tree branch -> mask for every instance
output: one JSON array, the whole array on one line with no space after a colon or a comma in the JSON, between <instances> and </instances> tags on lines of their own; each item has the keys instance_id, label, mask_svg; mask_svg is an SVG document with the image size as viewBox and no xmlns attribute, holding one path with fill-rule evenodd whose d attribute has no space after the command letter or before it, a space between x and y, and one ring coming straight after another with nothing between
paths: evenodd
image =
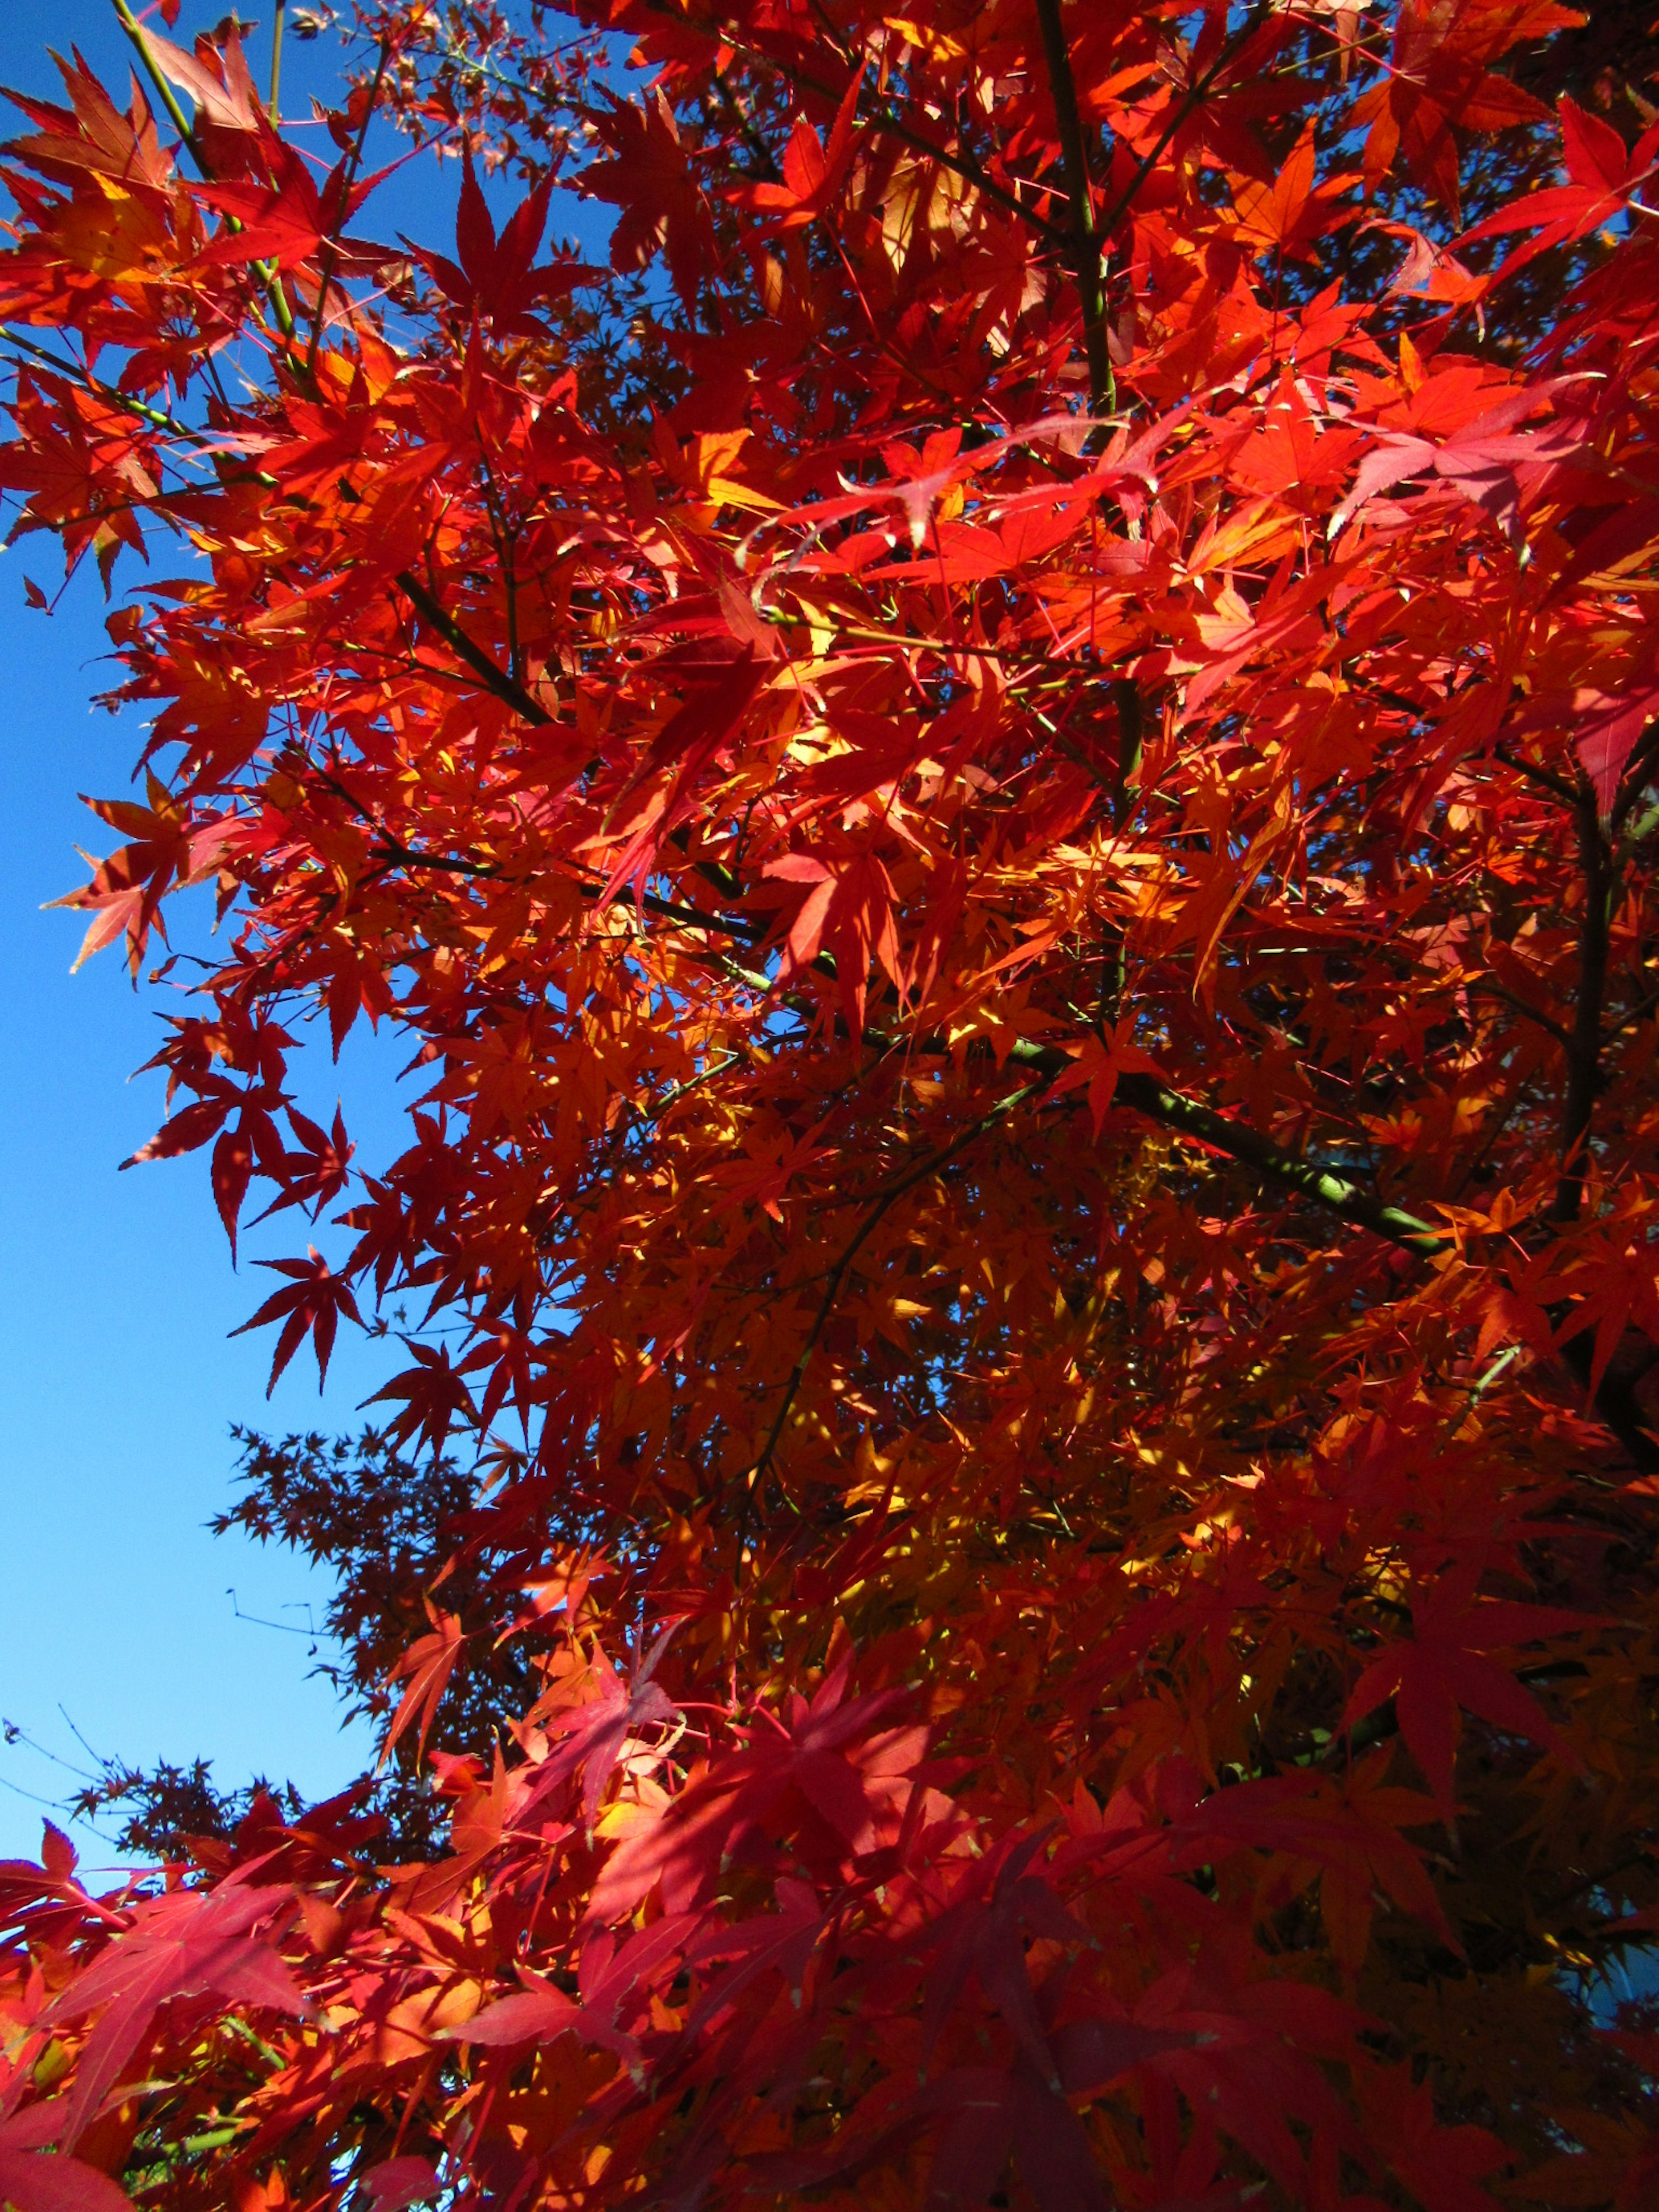
<instances>
[{"instance_id":1,"label":"tree branch","mask_svg":"<svg viewBox=\"0 0 1659 2212\"><path fill-rule=\"evenodd\" d=\"M1133 175L1099 225L1100 238L1109 246L1117 228L1131 207L1157 162L1178 132L1202 101L1218 76L1258 28L1261 13L1253 13L1220 51L1212 64L1190 89L1187 96L1146 154L1138 164Z\"/></svg>"},{"instance_id":2,"label":"tree branch","mask_svg":"<svg viewBox=\"0 0 1659 2212\"><path fill-rule=\"evenodd\" d=\"M428 623L444 638L456 655L490 692L511 707L524 720L538 726L550 726L556 718L468 635L453 617L410 570L397 572L394 580Z\"/></svg>"},{"instance_id":3,"label":"tree branch","mask_svg":"<svg viewBox=\"0 0 1659 2212\"><path fill-rule=\"evenodd\" d=\"M1561 1137L1562 1170L1549 1216L1553 1222L1565 1225L1577 1219L1583 1202L1589 1133L1595 1100L1601 1086L1600 1060L1613 903L1616 884L1616 866L1601 830L1595 793L1587 777L1582 779L1575 797L1576 823L1585 902L1579 941L1579 979L1573 1029L1567 1048L1568 1077L1563 1103Z\"/></svg>"},{"instance_id":4,"label":"tree branch","mask_svg":"<svg viewBox=\"0 0 1659 2212\"><path fill-rule=\"evenodd\" d=\"M133 14L127 0L111 0L115 14L137 52L173 124L203 176L210 179L212 175L191 124L187 121L171 84L155 61L142 24ZM280 273L267 261L256 259L252 264L268 297L279 331L291 350L295 331L293 316L282 287ZM227 230L238 234L244 227L234 216L224 216ZM279 36L283 0L278 0L276 19Z\"/></svg>"},{"instance_id":5,"label":"tree branch","mask_svg":"<svg viewBox=\"0 0 1659 2212\"><path fill-rule=\"evenodd\" d=\"M936 143L903 122L884 102L878 102L872 114L867 112L862 118L954 173L1055 244L1066 243L1068 234L1023 203L1016 194L997 182L979 164ZM810 93L837 107L848 88L835 88L753 46L716 21L699 20L665 4L664 0L647 0L653 11L672 23L677 31L698 30L708 40L776 76L797 91Z\"/></svg>"},{"instance_id":6,"label":"tree branch","mask_svg":"<svg viewBox=\"0 0 1659 2212\"><path fill-rule=\"evenodd\" d=\"M748 1505L760 1476L769 1466L811 1357L856 1255L896 1200L914 1186L948 1164L981 1135L1040 1092L1045 1085L1036 1081L1009 1094L946 1145L899 1176L870 1204L856 1231L837 1257L805 1339L786 1381L783 1397L759 1455L744 1474L745 1522Z\"/></svg>"},{"instance_id":7,"label":"tree branch","mask_svg":"<svg viewBox=\"0 0 1659 2212\"><path fill-rule=\"evenodd\" d=\"M1525 760L1504 746L1494 745L1493 757L1526 780L1545 789L1576 811L1578 802L1578 793L1575 785L1553 772Z\"/></svg>"},{"instance_id":8,"label":"tree branch","mask_svg":"<svg viewBox=\"0 0 1659 2212\"><path fill-rule=\"evenodd\" d=\"M1514 993L1488 979L1479 978L1465 981L1462 987L1466 992L1493 998L1507 1005L1549 1034L1570 1053L1573 1048L1573 1038L1562 1024Z\"/></svg>"},{"instance_id":9,"label":"tree branch","mask_svg":"<svg viewBox=\"0 0 1659 2212\"><path fill-rule=\"evenodd\" d=\"M1608 1042L1636 1024L1659 1006L1659 990L1647 994L1613 1026L1606 1031L1603 1042Z\"/></svg>"},{"instance_id":10,"label":"tree branch","mask_svg":"<svg viewBox=\"0 0 1659 2212\"><path fill-rule=\"evenodd\" d=\"M1054 108L1072 214L1072 251L1082 307L1085 346L1089 371L1091 412L1097 416L1115 412L1116 395L1108 340L1102 243L1095 230L1092 187L1074 80L1058 0L1036 0Z\"/></svg>"},{"instance_id":11,"label":"tree branch","mask_svg":"<svg viewBox=\"0 0 1659 2212\"><path fill-rule=\"evenodd\" d=\"M1115 1096L1124 1105L1249 1167L1268 1182L1310 1200L1346 1220L1366 1229L1423 1261L1453 1249L1455 1239L1401 1209L1387 1205L1332 1169L1288 1152L1245 1124L1231 1120L1138 1073L1119 1076ZM1648 1431L1647 1417L1629 1380L1605 1372L1592 1400L1596 1413L1641 1474L1659 1473L1659 1444ZM1588 1329L1559 1346L1564 1364L1589 1393L1593 1363L1591 1332ZM1021 1042L1008 1056L1024 1065L1046 1066L1057 1075L1071 1064L1066 1054Z\"/></svg>"},{"instance_id":12,"label":"tree branch","mask_svg":"<svg viewBox=\"0 0 1659 2212\"><path fill-rule=\"evenodd\" d=\"M368 130L375 112L391 52L389 41L381 41L376 70L340 186L335 216L337 227L343 233L347 218L347 208L364 151ZM331 237L325 242L319 260L317 300L306 354L307 377L314 378L316 362L326 310L328 293L338 264L337 239ZM276 112L276 85L280 45L273 58L272 120ZM280 3L276 19L276 35L280 40L282 18Z\"/></svg>"},{"instance_id":13,"label":"tree branch","mask_svg":"<svg viewBox=\"0 0 1659 2212\"><path fill-rule=\"evenodd\" d=\"M1659 762L1659 721L1656 721L1634 749L1623 771L1612 815L1611 832L1617 838L1636 802L1648 783L1656 763Z\"/></svg>"},{"instance_id":14,"label":"tree branch","mask_svg":"<svg viewBox=\"0 0 1659 2212\"><path fill-rule=\"evenodd\" d=\"M1270 1182L1309 1199L1419 1258L1431 1259L1451 1249L1454 1239L1414 1215L1381 1200L1331 1168L1291 1153L1246 1124L1231 1120L1139 1073L1120 1074L1115 1095L1137 1111L1249 1167Z\"/></svg>"},{"instance_id":15,"label":"tree branch","mask_svg":"<svg viewBox=\"0 0 1659 2212\"><path fill-rule=\"evenodd\" d=\"M67 361L6 327L3 331L4 342L24 351L78 388L93 394L154 428L163 430L185 442L204 447L210 442L207 436L178 422L175 418L93 375L73 361ZM21 369L26 364L13 363L14 369Z\"/></svg>"}]
</instances>

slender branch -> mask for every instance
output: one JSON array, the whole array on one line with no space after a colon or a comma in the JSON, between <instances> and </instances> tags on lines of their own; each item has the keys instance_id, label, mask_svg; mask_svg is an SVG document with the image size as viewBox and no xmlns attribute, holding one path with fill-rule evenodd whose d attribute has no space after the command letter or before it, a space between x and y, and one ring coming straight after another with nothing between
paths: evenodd
<instances>
[{"instance_id":1,"label":"slender branch","mask_svg":"<svg viewBox=\"0 0 1659 2212\"><path fill-rule=\"evenodd\" d=\"M1139 778L1144 759L1145 708L1139 684L1133 677L1115 678L1112 688L1118 726L1119 749L1114 796L1115 826L1121 830L1133 811L1131 794Z\"/></svg>"},{"instance_id":2,"label":"slender branch","mask_svg":"<svg viewBox=\"0 0 1659 2212\"><path fill-rule=\"evenodd\" d=\"M1561 1143L1562 1170L1549 1218L1564 1225L1577 1218L1583 1201L1589 1133L1595 1100L1601 1087L1600 1061L1613 904L1616 888L1616 868L1601 829L1595 793L1587 777L1583 779L1576 797L1577 830L1584 895L1584 911L1580 930L1578 987L1572 1036L1567 1047L1568 1074L1562 1113Z\"/></svg>"},{"instance_id":3,"label":"slender branch","mask_svg":"<svg viewBox=\"0 0 1659 2212\"><path fill-rule=\"evenodd\" d=\"M170 118L204 177L211 179L212 173L191 124L187 119L169 82L157 64L143 26L132 12L128 0L111 0L114 12L137 52ZM296 332L292 313L282 288L280 272L268 261L256 260L251 264L268 297L279 331L290 349ZM226 229L238 234L244 226L233 216L225 216ZM282 9L279 1L276 17L280 29Z\"/></svg>"},{"instance_id":4,"label":"slender branch","mask_svg":"<svg viewBox=\"0 0 1659 2212\"><path fill-rule=\"evenodd\" d=\"M1121 1103L1252 1170L1267 1182L1312 1201L1424 1261L1453 1249L1455 1239L1403 1209L1388 1205L1332 1167L1288 1152L1248 1125L1236 1121L1136 1071L1118 1077L1115 1095ZM1588 890L1583 965L1594 990L1581 989L1569 1086L1569 1125L1589 1070L1579 1142L1586 1132L1597 1083L1613 872L1588 783L1574 795L1587 867L1601 871ZM814 1347L851 1262L893 1200L1040 1085L1018 1092L931 1161L922 1164L884 1193L836 1264L828 1293L786 1387L785 1399L759 1456L744 1475L749 1492L770 1462ZM410 600L485 686L532 722L546 726L554 719L473 641L418 579L404 571L396 579ZM1594 1397L1600 1416L1643 1473L1659 1470L1659 1446L1647 1435L1642 1410L1629 1383L1605 1374ZM1021 1039L1008 1057L1050 1080L1073 1065L1066 1054ZM1588 1389L1592 1356L1587 1332L1560 1347L1564 1361ZM728 869L703 861L698 870L734 902L742 890ZM668 918L741 938L744 931L679 908ZM1582 1175L1564 1171L1562 1188L1574 1180L1582 1194ZM924 1040L918 1049L944 1048L944 1040ZM866 1042L891 1042L866 1030ZM1573 1157L1569 1141L1564 1143L1564 1160Z\"/></svg>"},{"instance_id":5,"label":"slender branch","mask_svg":"<svg viewBox=\"0 0 1659 2212\"><path fill-rule=\"evenodd\" d=\"M1213 82L1259 27L1260 13L1253 13L1224 45L1204 75L1195 82L1148 152L1138 164L1133 176L1098 226L1101 237L1108 245L1160 157L1206 95Z\"/></svg>"},{"instance_id":6,"label":"slender branch","mask_svg":"<svg viewBox=\"0 0 1659 2212\"><path fill-rule=\"evenodd\" d=\"M724 71L717 68L714 73L716 88L740 134L756 158L757 167L753 173L758 180L776 183L781 180L782 173L769 147L733 91Z\"/></svg>"},{"instance_id":7,"label":"slender branch","mask_svg":"<svg viewBox=\"0 0 1659 2212\"><path fill-rule=\"evenodd\" d=\"M805 1339L787 1379L782 1399L759 1455L744 1472L745 1510L760 1476L769 1466L814 1351L858 1253L897 1198L944 1166L1043 1088L1042 1083L1030 1083L1011 1093L947 1144L896 1178L868 1207L857 1229L836 1261Z\"/></svg>"},{"instance_id":8,"label":"slender branch","mask_svg":"<svg viewBox=\"0 0 1659 2212\"><path fill-rule=\"evenodd\" d=\"M119 22L138 53L149 77L178 134L204 174L208 173L192 125L187 119L170 82L157 65L142 25L132 13L127 0L111 0Z\"/></svg>"},{"instance_id":9,"label":"slender branch","mask_svg":"<svg viewBox=\"0 0 1659 2212\"><path fill-rule=\"evenodd\" d=\"M204 447L212 441L205 435L178 422L175 418L93 375L76 362L64 359L7 328L3 331L4 342L24 351L80 388L125 411L136 417L188 443Z\"/></svg>"},{"instance_id":10,"label":"slender branch","mask_svg":"<svg viewBox=\"0 0 1659 2212\"><path fill-rule=\"evenodd\" d=\"M286 0L274 0L269 113L274 128L279 126L279 98Z\"/></svg>"},{"instance_id":11,"label":"slender branch","mask_svg":"<svg viewBox=\"0 0 1659 2212\"><path fill-rule=\"evenodd\" d=\"M1500 1000L1545 1030L1570 1053L1573 1048L1573 1038L1562 1024L1516 994L1486 978L1477 978L1468 981L1462 987L1469 994L1477 994Z\"/></svg>"},{"instance_id":12,"label":"slender branch","mask_svg":"<svg viewBox=\"0 0 1659 2212\"><path fill-rule=\"evenodd\" d=\"M1453 1248L1453 1238L1405 1210L1386 1204L1332 1168L1289 1152L1245 1123L1233 1121L1137 1072L1119 1075L1115 1096L1135 1110L1251 1168L1264 1178L1315 1202L1420 1258L1431 1259Z\"/></svg>"},{"instance_id":13,"label":"slender branch","mask_svg":"<svg viewBox=\"0 0 1659 2212\"><path fill-rule=\"evenodd\" d=\"M1117 787L1115 781L1062 729L1048 723L1048 718L1040 715L1036 718L1047 724L1050 732L1050 740L1059 750L1091 776L1102 791L1115 799Z\"/></svg>"},{"instance_id":14,"label":"slender branch","mask_svg":"<svg viewBox=\"0 0 1659 2212\"><path fill-rule=\"evenodd\" d=\"M612 895L612 903L630 905L679 925L712 935L726 937L750 945L758 944L764 933L761 925L750 923L744 917L717 917L685 904L650 893L641 893L626 884ZM602 894L602 884L580 885L582 896L596 899ZM770 980L762 977L763 985Z\"/></svg>"},{"instance_id":15,"label":"slender branch","mask_svg":"<svg viewBox=\"0 0 1659 2212\"><path fill-rule=\"evenodd\" d=\"M1451 1191L1451 1203L1458 1203L1474 1176L1483 1167L1522 1103L1526 1087L1524 1081L1516 1084L1502 1111L1493 1118L1492 1125Z\"/></svg>"},{"instance_id":16,"label":"slender branch","mask_svg":"<svg viewBox=\"0 0 1659 2212\"><path fill-rule=\"evenodd\" d=\"M1386 1205L1333 1169L1287 1152L1244 1123L1234 1121L1136 1072L1118 1078L1115 1096L1124 1105L1249 1167L1267 1182L1297 1193L1422 1260L1430 1261L1454 1249L1455 1239L1399 1208ZM1604 1372L1593 1396L1595 1412L1639 1472L1659 1473L1659 1444L1649 1431L1648 1417L1627 1377ZM1588 1394L1593 1370L1593 1333L1588 1329L1559 1346L1559 1357ZM1021 1042L1008 1056L1024 1065L1048 1066L1057 1074L1071 1063L1062 1053Z\"/></svg>"},{"instance_id":17,"label":"slender branch","mask_svg":"<svg viewBox=\"0 0 1659 2212\"><path fill-rule=\"evenodd\" d=\"M1019 199L1018 196L997 182L979 163L957 154L911 128L882 100L865 112L862 119L951 171L1055 244L1066 244L1069 234ZM837 89L749 44L717 20L698 19L662 0L647 0L652 12L664 17L681 33L690 27L775 76L798 91L810 93L836 106L845 95L846 87Z\"/></svg>"},{"instance_id":18,"label":"slender branch","mask_svg":"<svg viewBox=\"0 0 1659 2212\"><path fill-rule=\"evenodd\" d=\"M1116 394L1109 349L1102 243L1095 230L1092 189L1086 147L1059 0L1036 0L1057 124L1072 215L1072 250L1082 307L1085 348L1089 370L1091 412L1097 416L1115 412Z\"/></svg>"},{"instance_id":19,"label":"slender branch","mask_svg":"<svg viewBox=\"0 0 1659 2212\"><path fill-rule=\"evenodd\" d=\"M1577 809L1579 793L1573 784L1553 772L1523 759L1506 747L1495 744L1492 756L1526 780L1547 791L1570 806Z\"/></svg>"},{"instance_id":20,"label":"slender branch","mask_svg":"<svg viewBox=\"0 0 1659 2212\"><path fill-rule=\"evenodd\" d=\"M380 845L372 851L371 857L384 864L377 872L380 877L393 870L423 870L459 875L469 878L498 880L500 872L490 864L457 856L420 854L409 849L382 830Z\"/></svg>"},{"instance_id":21,"label":"slender branch","mask_svg":"<svg viewBox=\"0 0 1659 2212\"><path fill-rule=\"evenodd\" d=\"M485 688L519 714L521 718L537 726L550 726L556 719L517 681L476 643L431 592L409 569L396 573L395 581L429 626L436 630Z\"/></svg>"},{"instance_id":22,"label":"slender branch","mask_svg":"<svg viewBox=\"0 0 1659 2212\"><path fill-rule=\"evenodd\" d=\"M1616 1437L1638 1472L1648 1476L1659 1472L1659 1445L1650 1431L1650 1419L1630 1377L1609 1370L1603 1373L1590 1401L1600 1420ZM1557 1347L1561 1358L1589 1398L1594 1367L1595 1328L1592 1324Z\"/></svg>"},{"instance_id":23,"label":"slender branch","mask_svg":"<svg viewBox=\"0 0 1659 2212\"><path fill-rule=\"evenodd\" d=\"M376 70L340 187L335 222L343 231L350 195L364 151L368 130L374 113L391 52L390 42L381 41ZM329 288L333 280L338 260L337 240L331 236L325 243L319 261L317 302L307 344L306 370L308 380L313 377L326 307ZM279 4L277 18L278 36L282 20ZM274 116L276 96L273 80L272 109Z\"/></svg>"},{"instance_id":24,"label":"slender branch","mask_svg":"<svg viewBox=\"0 0 1659 2212\"><path fill-rule=\"evenodd\" d=\"M319 781L342 798L374 831L379 842L371 856L384 864L381 873L392 869L423 870L481 880L511 881L495 864L465 855L423 854L409 848L334 778L319 771ZM749 945L759 942L765 934L764 925L744 916L720 917L625 884L612 895L612 903L632 907L708 934L730 938ZM604 884L597 880L577 885L583 898L598 899ZM763 988L769 988L769 978L757 979Z\"/></svg>"},{"instance_id":25,"label":"slender branch","mask_svg":"<svg viewBox=\"0 0 1659 2212\"><path fill-rule=\"evenodd\" d=\"M1659 990L1647 994L1613 1026L1605 1032L1603 1042L1608 1042L1636 1024L1659 1006Z\"/></svg>"},{"instance_id":26,"label":"slender branch","mask_svg":"<svg viewBox=\"0 0 1659 2212\"><path fill-rule=\"evenodd\" d=\"M1659 721L1655 721L1634 749L1623 772L1612 814L1611 830L1617 838L1636 802L1646 787L1656 763L1659 763Z\"/></svg>"}]
</instances>

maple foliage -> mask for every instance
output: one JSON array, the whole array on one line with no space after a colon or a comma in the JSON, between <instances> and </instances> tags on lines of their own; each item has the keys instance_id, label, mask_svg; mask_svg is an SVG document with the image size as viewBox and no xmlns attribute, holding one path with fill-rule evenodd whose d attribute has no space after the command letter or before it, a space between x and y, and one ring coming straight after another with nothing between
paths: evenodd
<instances>
[{"instance_id":1,"label":"maple foliage","mask_svg":"<svg viewBox=\"0 0 1659 2212\"><path fill-rule=\"evenodd\" d=\"M274 1365L395 1310L407 1345L359 1457L255 1441L241 1524L343 1561L342 1684L431 1794L395 1851L364 1790L312 1810L258 1795L239 1822L95 1894L63 1838L3 1870L0 2191L20 2207L533 2205L1313 2207L1642 2206L1659 2175L1659 2041L1626 1973L1659 1931L1659 939L1657 936L1659 129L1643 79L1539 97L1583 23L1553 0L1100 9L1073 0L722 0L362 5L327 169L272 120L229 19L187 48L116 0L137 52L125 106L72 57L62 106L22 99L0 286L14 383L0 477L28 530L102 568L122 702L146 708L145 799L98 803L118 843L68 901L140 974L177 893L212 884L221 925L161 1046L168 1115L143 1158L198 1153L233 1246L251 1197L313 1225L247 1326L274 1328ZM406 1150L368 1159L302 1095L307 1035L341 1048L361 1019L396 1031L419 1073ZM374 246L367 149L386 124L461 157L457 238ZM544 246L557 188L613 211L609 270Z\"/></svg>"}]
</instances>

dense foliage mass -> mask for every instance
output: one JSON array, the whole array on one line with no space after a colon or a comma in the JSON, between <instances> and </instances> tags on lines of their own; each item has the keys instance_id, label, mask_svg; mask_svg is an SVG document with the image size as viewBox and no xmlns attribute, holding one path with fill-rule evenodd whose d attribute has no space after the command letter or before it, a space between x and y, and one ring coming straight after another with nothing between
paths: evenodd
<instances>
[{"instance_id":1,"label":"dense foliage mass","mask_svg":"<svg viewBox=\"0 0 1659 2212\"><path fill-rule=\"evenodd\" d=\"M484 0L362 2L331 143L276 125L230 21L198 37L113 0L137 49L130 91L65 64L65 106L21 99L0 288L15 386L0 475L30 529L113 579L119 698L149 712L142 795L97 803L116 845L73 901L139 970L179 888L216 884L222 925L167 1021L168 1115L149 1154L200 1153L229 1236L255 1199L324 1223L261 1306L276 1364L401 1301L407 1347L361 1451L251 1442L242 1524L341 1563L344 1691L381 1709L406 1787L392 1836L362 1796L306 1812L269 1798L112 1890L84 1882L64 1837L2 1875L0 2194L26 2212L77 2207L726 2206L1144 2208L1619 2207L1659 2202L1659 2026L1638 1992L1659 1918L1659 910L1658 151L1647 20L1533 1L1097 1L572 0L509 19ZM398 1031L422 1069L406 1151L368 1162L297 1092L296 1041L366 1020ZM367 160L390 125L466 159L454 249L374 244ZM611 210L610 269L541 249L556 184ZM518 195L498 229L479 174Z\"/></svg>"}]
</instances>

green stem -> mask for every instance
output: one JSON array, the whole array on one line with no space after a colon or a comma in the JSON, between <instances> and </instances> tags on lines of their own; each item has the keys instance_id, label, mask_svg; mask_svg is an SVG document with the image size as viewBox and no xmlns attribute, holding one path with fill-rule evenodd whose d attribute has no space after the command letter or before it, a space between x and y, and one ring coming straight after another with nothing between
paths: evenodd
<instances>
[{"instance_id":1,"label":"green stem","mask_svg":"<svg viewBox=\"0 0 1659 2212\"><path fill-rule=\"evenodd\" d=\"M132 13L127 0L111 0L118 20L135 48L171 122L204 175L208 173L191 124L186 118L173 88L155 62L143 27Z\"/></svg>"},{"instance_id":2,"label":"green stem","mask_svg":"<svg viewBox=\"0 0 1659 2212\"><path fill-rule=\"evenodd\" d=\"M279 101L284 17L286 0L274 0L272 44L269 111L273 127L279 125Z\"/></svg>"}]
</instances>

